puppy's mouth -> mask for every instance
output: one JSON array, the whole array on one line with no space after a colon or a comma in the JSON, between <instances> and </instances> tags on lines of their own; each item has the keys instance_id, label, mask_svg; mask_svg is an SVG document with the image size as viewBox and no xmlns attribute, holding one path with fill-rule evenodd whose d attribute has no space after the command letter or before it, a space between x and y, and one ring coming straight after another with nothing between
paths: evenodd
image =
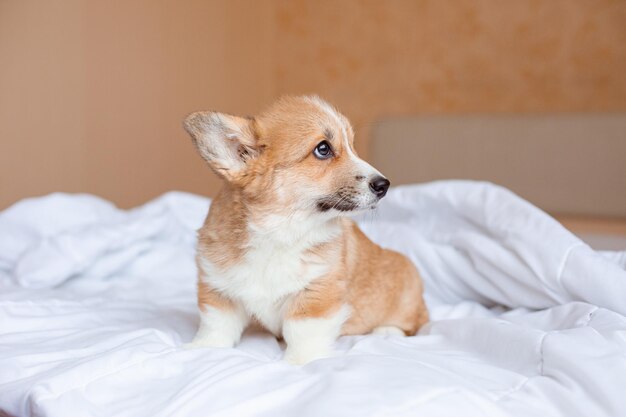
<instances>
[{"instance_id":1,"label":"puppy's mouth","mask_svg":"<svg viewBox=\"0 0 626 417\"><path fill-rule=\"evenodd\" d=\"M317 207L319 211L323 212L327 212L332 209L344 212L353 211L359 208L359 204L355 201L338 196L329 196L331 197L326 197L317 201Z\"/></svg>"},{"instance_id":2,"label":"puppy's mouth","mask_svg":"<svg viewBox=\"0 0 626 417\"><path fill-rule=\"evenodd\" d=\"M316 207L319 212L327 212L334 210L341 212L353 212L376 208L377 204L384 195L382 194L376 196L372 193L362 194L364 193L353 186L345 186L338 189L335 193L323 196L316 201Z\"/></svg>"},{"instance_id":3,"label":"puppy's mouth","mask_svg":"<svg viewBox=\"0 0 626 417\"><path fill-rule=\"evenodd\" d=\"M322 197L316 201L316 206L319 212L327 212L334 210L341 212L352 212L375 208L380 199L372 196L368 199L367 199L353 187L344 187L337 191L336 193Z\"/></svg>"}]
</instances>

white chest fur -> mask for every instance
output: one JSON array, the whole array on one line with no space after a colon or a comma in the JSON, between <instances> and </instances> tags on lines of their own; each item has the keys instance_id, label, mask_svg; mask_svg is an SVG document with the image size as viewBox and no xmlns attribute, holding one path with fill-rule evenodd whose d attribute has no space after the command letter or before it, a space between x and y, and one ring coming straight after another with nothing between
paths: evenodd
<instances>
[{"instance_id":1,"label":"white chest fur","mask_svg":"<svg viewBox=\"0 0 626 417\"><path fill-rule=\"evenodd\" d=\"M276 334L280 334L286 308L291 296L303 289L312 281L328 272L329 264L307 253L313 246L330 240L340 232L340 226L334 223L328 224L314 225L309 222L282 222L278 219L270 219L272 223L280 226L261 229L250 226L251 237L244 258L238 264L226 269L218 269L208 259L200 259L203 279L212 287L234 300L239 302L250 316L255 318L269 330Z\"/></svg>"}]
</instances>

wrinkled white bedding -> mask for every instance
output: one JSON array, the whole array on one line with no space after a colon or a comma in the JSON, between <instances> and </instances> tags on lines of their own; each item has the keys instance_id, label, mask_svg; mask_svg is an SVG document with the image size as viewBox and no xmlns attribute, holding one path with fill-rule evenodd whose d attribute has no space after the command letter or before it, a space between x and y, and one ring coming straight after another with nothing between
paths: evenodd
<instances>
[{"instance_id":1,"label":"wrinkled white bedding","mask_svg":"<svg viewBox=\"0 0 626 417\"><path fill-rule=\"evenodd\" d=\"M595 252L550 217L504 189L485 183L451 181L393 189L376 213L359 219L362 227L373 240L409 255L421 269L433 320L418 336L408 338L375 336L343 337L336 343L335 356L295 368L281 360L282 348L274 338L260 331L249 331L236 349L183 350L181 344L191 339L196 327L194 246L195 232L205 216L209 200L188 194L171 192L137 209L125 212L94 196L57 194L21 202L0 213L0 410L14 416L349 416L626 416L626 252Z\"/></svg>"}]
</instances>

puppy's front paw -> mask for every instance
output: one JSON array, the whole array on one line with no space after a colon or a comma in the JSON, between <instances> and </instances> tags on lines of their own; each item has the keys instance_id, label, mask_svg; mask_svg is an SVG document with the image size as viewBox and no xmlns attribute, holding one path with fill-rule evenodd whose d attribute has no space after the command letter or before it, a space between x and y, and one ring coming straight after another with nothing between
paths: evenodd
<instances>
[{"instance_id":1,"label":"puppy's front paw","mask_svg":"<svg viewBox=\"0 0 626 417\"><path fill-rule=\"evenodd\" d=\"M192 342L184 344L183 347L186 349L192 349L213 347L216 348L230 348L235 345L236 341L224 335L217 334L213 333L214 334L197 335Z\"/></svg>"},{"instance_id":2,"label":"puppy's front paw","mask_svg":"<svg viewBox=\"0 0 626 417\"><path fill-rule=\"evenodd\" d=\"M376 335L387 336L405 336L405 334L403 330L395 326L379 326L372 331L372 334Z\"/></svg>"},{"instance_id":3,"label":"puppy's front paw","mask_svg":"<svg viewBox=\"0 0 626 417\"><path fill-rule=\"evenodd\" d=\"M329 349L316 348L308 348L304 346L298 346L296 347L288 346L285 353L284 359L288 362L293 365L303 365L315 360L323 358L330 356L330 352Z\"/></svg>"}]
</instances>

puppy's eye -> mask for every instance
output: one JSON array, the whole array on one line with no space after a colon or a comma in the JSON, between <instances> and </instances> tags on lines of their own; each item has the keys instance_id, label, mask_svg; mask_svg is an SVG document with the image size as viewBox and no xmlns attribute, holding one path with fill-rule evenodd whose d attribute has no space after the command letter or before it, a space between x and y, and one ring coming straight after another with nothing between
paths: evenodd
<instances>
[{"instance_id":1,"label":"puppy's eye","mask_svg":"<svg viewBox=\"0 0 626 417\"><path fill-rule=\"evenodd\" d=\"M322 160L327 159L333 156L333 152L331 147L329 143L326 141L321 141L316 147L313 152L314 156L317 158Z\"/></svg>"}]
</instances>

